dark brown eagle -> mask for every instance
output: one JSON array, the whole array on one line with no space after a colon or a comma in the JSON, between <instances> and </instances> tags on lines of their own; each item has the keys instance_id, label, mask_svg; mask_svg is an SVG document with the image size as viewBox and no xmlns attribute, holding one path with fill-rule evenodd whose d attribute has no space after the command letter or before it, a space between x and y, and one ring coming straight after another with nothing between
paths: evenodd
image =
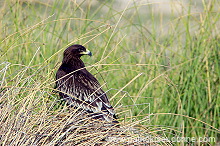
<instances>
[{"instance_id":1,"label":"dark brown eagle","mask_svg":"<svg viewBox=\"0 0 220 146\"><path fill-rule=\"evenodd\" d=\"M106 93L102 90L100 85L96 78L92 74L87 71L83 62L80 57L84 55L91 55L93 54L82 45L73 45L65 49L62 63L58 70L56 74L56 89L59 90L59 94L61 98L65 99L66 102L73 107L80 109L83 111L88 113L88 115L94 119L97 119L109 122L118 123L115 119L116 119L115 112L108 99Z\"/></svg>"}]
</instances>

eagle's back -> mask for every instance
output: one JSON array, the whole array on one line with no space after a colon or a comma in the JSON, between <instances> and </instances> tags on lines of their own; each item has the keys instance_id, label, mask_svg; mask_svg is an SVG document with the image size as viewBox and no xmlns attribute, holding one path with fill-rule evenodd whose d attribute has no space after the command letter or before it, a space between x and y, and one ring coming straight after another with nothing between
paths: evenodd
<instances>
[{"instance_id":1,"label":"eagle's back","mask_svg":"<svg viewBox=\"0 0 220 146\"><path fill-rule=\"evenodd\" d=\"M109 101L106 94L101 88L101 86L95 77L86 70L85 68L77 69L73 67L62 64L58 70L56 76L56 86L59 91L60 96L67 101L67 103L73 107L78 108L84 111L89 112L87 113L95 119L107 120L105 121L111 122L111 121L115 122L114 119L116 118L114 110Z\"/></svg>"}]
</instances>

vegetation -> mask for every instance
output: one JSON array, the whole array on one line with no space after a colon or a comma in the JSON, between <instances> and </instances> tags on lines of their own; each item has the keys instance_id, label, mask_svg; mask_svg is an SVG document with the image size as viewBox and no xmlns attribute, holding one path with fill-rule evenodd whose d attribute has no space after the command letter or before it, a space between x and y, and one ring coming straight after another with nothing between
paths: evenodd
<instances>
[{"instance_id":1,"label":"vegetation","mask_svg":"<svg viewBox=\"0 0 220 146\"><path fill-rule=\"evenodd\" d=\"M194 11L193 3L189 2L186 6L182 5L181 11L177 13L174 7L168 15L154 11L153 6L158 4L145 2L140 4L131 2L119 8L117 1L99 1L95 4L91 1L61 1L57 0L51 1L25 1L7 0L1 1L0 48L0 124L0 144L13 143L23 145L17 139L28 139L28 136L22 137L22 133L35 134L49 128L56 129L56 124L48 122L54 115L66 114L66 105L60 106L61 102L57 94L53 92L55 73L62 59L62 52L71 44L82 44L93 53L93 57L82 57L88 68L98 79L103 85L104 90L108 92L111 103L115 106L121 125L137 125L149 133L156 137L165 137L169 139L176 137L184 137L195 138L198 145L207 144L214 144L219 141L220 133L219 129L220 125L220 79L220 39L219 34L220 16L218 7L220 3L214 0L202 3L199 12ZM188 139L188 143L194 143L192 139ZM215 139L210 141L211 136ZM198 138L207 138L202 140Z\"/></svg>"}]
</instances>

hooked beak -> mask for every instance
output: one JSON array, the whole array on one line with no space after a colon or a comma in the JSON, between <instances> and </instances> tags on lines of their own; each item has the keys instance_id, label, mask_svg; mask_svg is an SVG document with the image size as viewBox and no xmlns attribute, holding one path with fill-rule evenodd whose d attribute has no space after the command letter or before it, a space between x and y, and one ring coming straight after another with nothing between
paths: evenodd
<instances>
[{"instance_id":1,"label":"hooked beak","mask_svg":"<svg viewBox=\"0 0 220 146\"><path fill-rule=\"evenodd\" d=\"M90 52L87 48L86 51L80 53L80 54L85 55L93 56L92 55L91 50Z\"/></svg>"}]
</instances>

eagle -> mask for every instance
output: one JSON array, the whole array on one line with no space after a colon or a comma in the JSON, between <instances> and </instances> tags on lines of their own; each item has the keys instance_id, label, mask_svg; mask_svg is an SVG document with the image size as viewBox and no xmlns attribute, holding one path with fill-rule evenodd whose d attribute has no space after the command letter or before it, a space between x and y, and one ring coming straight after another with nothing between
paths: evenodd
<instances>
[{"instance_id":1,"label":"eagle","mask_svg":"<svg viewBox=\"0 0 220 146\"><path fill-rule=\"evenodd\" d=\"M78 109L82 112L86 112L92 119L97 119L106 122L117 123L115 112L109 101L109 100L106 94L102 89L100 84L96 78L89 72L87 70L83 62L80 58L84 55L92 56L92 53L82 45L75 44L75 45L70 46L64 51L62 63L58 70L56 74L56 88L59 92L60 97L64 99L70 106Z\"/></svg>"}]
</instances>

